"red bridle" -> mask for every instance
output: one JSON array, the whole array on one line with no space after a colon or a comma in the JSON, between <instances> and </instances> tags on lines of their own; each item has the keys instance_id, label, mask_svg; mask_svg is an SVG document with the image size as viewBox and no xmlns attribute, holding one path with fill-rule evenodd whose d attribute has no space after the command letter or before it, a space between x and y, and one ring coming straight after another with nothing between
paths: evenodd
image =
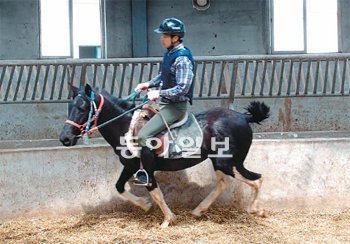
<instances>
[{"instance_id":1,"label":"red bridle","mask_svg":"<svg viewBox=\"0 0 350 244\"><path fill-rule=\"evenodd\" d=\"M92 118L91 123L93 123L93 127L92 128L88 130L87 134L89 134L89 135L98 130L97 127L97 119L96 114L100 115L103 106L104 104L104 98L100 93L100 103L98 108L96 112L95 110L95 113ZM80 125L75 122L71 120L66 120L65 123L67 123L77 128L81 131L81 135L83 135L85 134L85 130L88 122L86 122L82 125ZM91 103L91 109L95 109L94 108Z\"/></svg>"}]
</instances>

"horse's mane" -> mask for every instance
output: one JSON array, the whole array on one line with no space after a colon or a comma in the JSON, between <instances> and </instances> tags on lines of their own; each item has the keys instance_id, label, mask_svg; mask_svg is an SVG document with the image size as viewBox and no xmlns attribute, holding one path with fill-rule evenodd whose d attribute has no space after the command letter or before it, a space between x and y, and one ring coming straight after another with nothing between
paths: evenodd
<instances>
[{"instance_id":1,"label":"horse's mane","mask_svg":"<svg viewBox=\"0 0 350 244\"><path fill-rule=\"evenodd\" d=\"M112 102L112 106L120 113L124 113L126 109L127 110L131 109L136 106L127 101L120 98L118 98L112 95L105 90L103 89L101 92L102 95L110 101Z\"/></svg>"}]
</instances>

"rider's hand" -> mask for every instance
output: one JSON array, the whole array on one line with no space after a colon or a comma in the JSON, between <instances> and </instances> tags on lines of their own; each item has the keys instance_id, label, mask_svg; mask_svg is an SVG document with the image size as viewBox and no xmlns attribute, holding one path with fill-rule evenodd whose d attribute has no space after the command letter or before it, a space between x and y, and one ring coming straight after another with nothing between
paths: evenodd
<instances>
[{"instance_id":1,"label":"rider's hand","mask_svg":"<svg viewBox=\"0 0 350 244\"><path fill-rule=\"evenodd\" d=\"M136 91L134 92L140 92L144 90L147 90L150 85L150 84L149 82L146 82L138 84L134 90Z\"/></svg>"},{"instance_id":2,"label":"rider's hand","mask_svg":"<svg viewBox=\"0 0 350 244\"><path fill-rule=\"evenodd\" d=\"M158 90L151 90L147 93L148 99L149 99L153 101L156 101L159 97L159 95L160 91Z\"/></svg>"}]
</instances>

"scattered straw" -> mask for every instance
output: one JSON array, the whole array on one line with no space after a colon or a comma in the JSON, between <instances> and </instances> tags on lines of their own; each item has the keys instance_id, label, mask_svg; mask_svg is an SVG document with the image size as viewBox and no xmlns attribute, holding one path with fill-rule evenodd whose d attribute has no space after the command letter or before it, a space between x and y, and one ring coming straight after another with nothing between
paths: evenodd
<instances>
[{"instance_id":1,"label":"scattered straw","mask_svg":"<svg viewBox=\"0 0 350 244\"><path fill-rule=\"evenodd\" d=\"M323 243L350 243L350 228L349 224L350 210L340 211L331 211L297 212L289 211L269 212L266 218L253 217L244 212L231 208L211 208L203 217L196 219L190 215L190 210L182 208L174 211L177 216L177 220L174 226L164 229L158 228L162 220L162 213L157 209L147 214L133 207L129 212L118 212L96 215L92 214L55 218L49 217L19 221L9 221L0 223L0 242L11 243L80 243L84 242L93 243L183 243L270 243L298 243L302 242Z\"/></svg>"}]
</instances>

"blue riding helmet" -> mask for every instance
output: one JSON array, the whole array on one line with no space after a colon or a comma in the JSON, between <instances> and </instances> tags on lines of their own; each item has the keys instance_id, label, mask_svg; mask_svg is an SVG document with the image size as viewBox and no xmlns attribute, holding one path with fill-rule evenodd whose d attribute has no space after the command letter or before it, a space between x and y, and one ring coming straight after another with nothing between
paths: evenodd
<instances>
[{"instance_id":1,"label":"blue riding helmet","mask_svg":"<svg viewBox=\"0 0 350 244\"><path fill-rule=\"evenodd\" d=\"M164 19L158 28L154 30L157 33L171 35L175 35L181 37L181 38L184 37L185 33L185 27L184 23L180 20L175 18L166 18L168 19Z\"/></svg>"}]
</instances>

